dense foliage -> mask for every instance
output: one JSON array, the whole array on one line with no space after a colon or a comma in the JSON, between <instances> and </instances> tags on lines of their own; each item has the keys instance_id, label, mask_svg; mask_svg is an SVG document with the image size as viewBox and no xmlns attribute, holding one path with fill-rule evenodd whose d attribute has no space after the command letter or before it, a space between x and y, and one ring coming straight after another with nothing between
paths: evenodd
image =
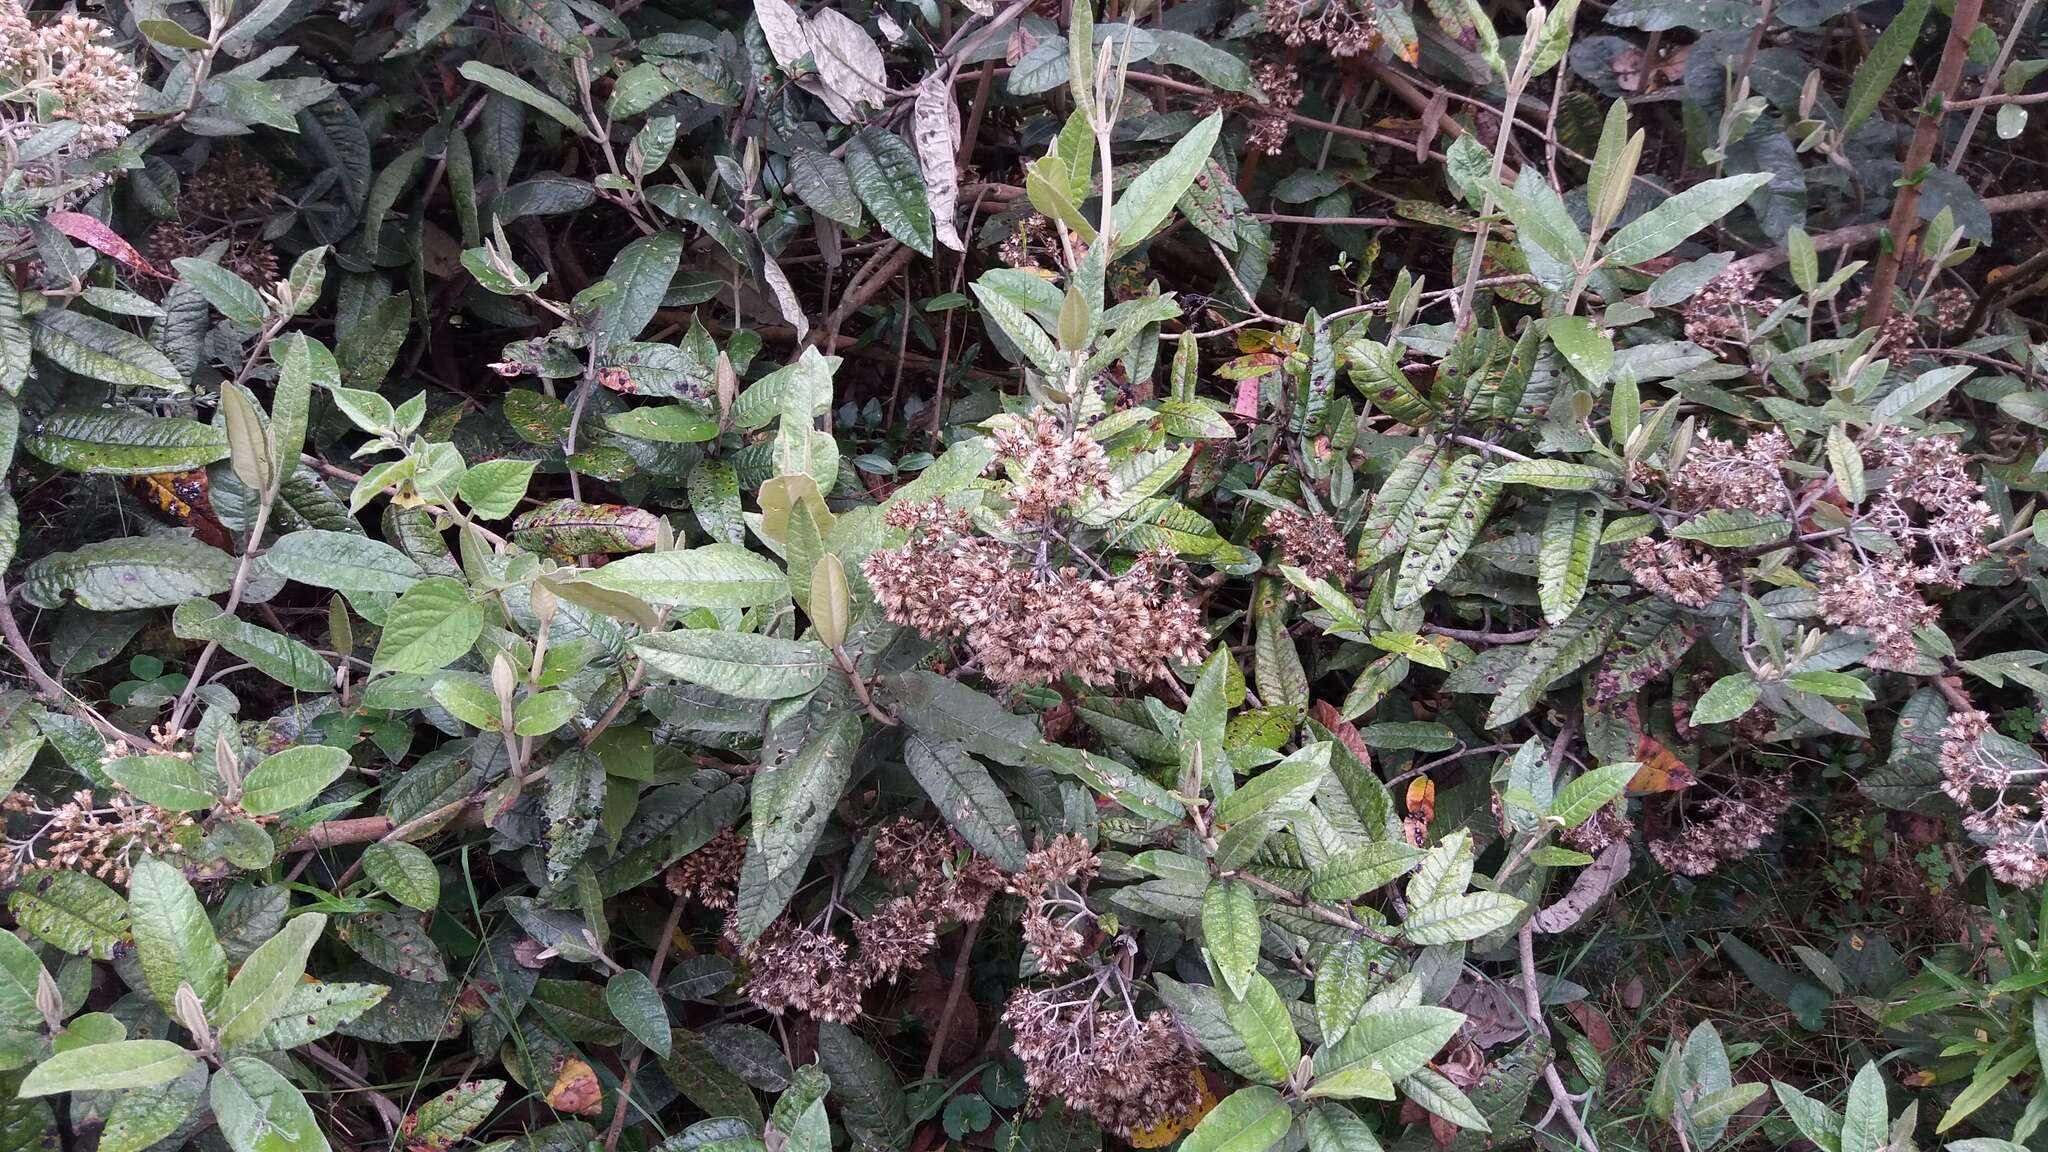
<instances>
[{"instance_id":1,"label":"dense foliage","mask_svg":"<svg viewBox=\"0 0 2048 1152\"><path fill-rule=\"evenodd\" d=\"M2048 57L2037 0L1704 0L1143 2L536 0L119 0L63 12L0 0L0 631L0 816L0 1149L830 1152L831 1148L1375 1152L1377 1148L2048 1148L2048 584L2044 178L2031 109Z\"/></svg>"}]
</instances>

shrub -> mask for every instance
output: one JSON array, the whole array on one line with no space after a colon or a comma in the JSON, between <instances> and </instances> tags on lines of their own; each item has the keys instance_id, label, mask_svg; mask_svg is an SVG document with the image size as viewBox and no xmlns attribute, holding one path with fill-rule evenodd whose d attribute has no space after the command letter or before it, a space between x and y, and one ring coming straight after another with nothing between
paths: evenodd
<instances>
[{"instance_id":1,"label":"shrub","mask_svg":"<svg viewBox=\"0 0 2048 1152\"><path fill-rule=\"evenodd\" d=\"M12 1147L501 1149L1163 1148L1200 1152L1500 1147L1910 1146L1920 1126L1967 1152L2027 1146L2039 1136L2048 790L2035 717L2048 696L2042 597L2040 259L2041 169L2022 147L2043 64L2035 5L1626 0L1595 6L1272 0L1260 5L822 4L109 4L90 15L0 4L0 263L0 622L12 664L0 705L9 932L0 934L0 1085Z\"/></svg>"}]
</instances>

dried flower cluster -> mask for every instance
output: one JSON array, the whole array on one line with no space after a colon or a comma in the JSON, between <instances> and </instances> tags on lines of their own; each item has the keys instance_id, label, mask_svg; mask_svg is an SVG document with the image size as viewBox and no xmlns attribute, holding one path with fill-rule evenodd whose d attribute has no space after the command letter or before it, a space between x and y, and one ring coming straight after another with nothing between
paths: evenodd
<instances>
[{"instance_id":1,"label":"dried flower cluster","mask_svg":"<svg viewBox=\"0 0 2048 1152\"><path fill-rule=\"evenodd\" d=\"M230 147L219 152L207 160L201 169L184 182L180 205L203 217L225 221L237 221L249 213L268 209L278 193L275 175L267 164L242 148Z\"/></svg>"},{"instance_id":2,"label":"dried flower cluster","mask_svg":"<svg viewBox=\"0 0 2048 1152\"><path fill-rule=\"evenodd\" d=\"M1984 858L1996 879L2025 889L2039 886L2048 876L2048 857L2039 848L2048 841L2048 781L2023 782L2009 764L1986 748L1986 738L1992 732L1989 715L1973 708L1953 711L1942 730L1939 758L1942 790L1964 810L1964 829L1981 842L1988 842Z\"/></svg>"},{"instance_id":3,"label":"dried flower cluster","mask_svg":"<svg viewBox=\"0 0 2048 1152\"><path fill-rule=\"evenodd\" d=\"M1199 1097L1198 1066L1172 1013L1162 1009L1139 1019L1124 996L1105 1004L1115 993L1107 986L1121 981L1114 969L1102 969L1066 986L1040 990L1020 988L1010 996L1003 1017L1013 1034L1013 1050L1024 1065L1026 1082L1037 1096L1055 1098L1094 1117L1102 1127L1121 1136L1187 1113Z\"/></svg>"},{"instance_id":4,"label":"dried flower cluster","mask_svg":"<svg viewBox=\"0 0 2048 1152\"><path fill-rule=\"evenodd\" d=\"M1012 462L1015 479L1008 493L1013 506L1008 521L1015 528L1036 528L1051 522L1059 511L1079 507L1092 496L1106 497L1111 493L1109 465L1101 444L1085 434L1066 435L1051 416L1041 409L1021 426L1009 425L996 429L992 436L999 456Z\"/></svg>"},{"instance_id":5,"label":"dried flower cluster","mask_svg":"<svg viewBox=\"0 0 2048 1152\"><path fill-rule=\"evenodd\" d=\"M194 826L194 817L142 803L117 790L103 806L96 806L93 791L80 789L67 802L53 809L44 809L26 792L12 792L0 804L0 809L41 819L43 824L26 839L9 841L9 851L0 862L0 883L13 884L24 871L41 868L81 871L116 884L125 884L134 861L141 856L165 854L181 831Z\"/></svg>"},{"instance_id":6,"label":"dried flower cluster","mask_svg":"<svg viewBox=\"0 0 2048 1152\"><path fill-rule=\"evenodd\" d=\"M1723 863L1740 859L1753 852L1774 829L1792 801L1789 778L1784 775L1740 780L1728 794L1704 801L1697 818L1675 837L1649 844L1650 852L1666 870L1689 876L1702 876L1712 873Z\"/></svg>"},{"instance_id":7,"label":"dried flower cluster","mask_svg":"<svg viewBox=\"0 0 2048 1152\"><path fill-rule=\"evenodd\" d=\"M1687 339L1704 346L1730 342L1746 345L1753 323L1751 318L1767 316L1781 305L1781 299L1755 294L1761 273L1737 266L1725 270L1710 280L1684 304L1682 311Z\"/></svg>"},{"instance_id":8,"label":"dried flower cluster","mask_svg":"<svg viewBox=\"0 0 2048 1152\"><path fill-rule=\"evenodd\" d=\"M829 912L816 926L800 925L783 916L770 925L755 942L739 947L752 975L741 991L754 1005L778 1016L793 1009L824 1020L846 1023L858 1018L866 991L917 970L935 944L940 924L980 920L990 899L1004 887L1004 874L983 857L971 856L963 866L954 867L965 847L956 834L934 823L899 819L881 830L876 837L876 868L886 877L912 886L911 892L884 900L868 917L851 917L852 945L830 932ZM735 916L727 923L727 940L739 939Z\"/></svg>"},{"instance_id":9,"label":"dried flower cluster","mask_svg":"<svg viewBox=\"0 0 2048 1152\"><path fill-rule=\"evenodd\" d=\"M997 256L1005 266L1021 269L1036 269L1042 266L1036 254L1048 248L1053 243L1053 227L1051 221L1041 214L1033 213L1023 219L998 247Z\"/></svg>"},{"instance_id":10,"label":"dried flower cluster","mask_svg":"<svg viewBox=\"0 0 2048 1152\"><path fill-rule=\"evenodd\" d=\"M1264 13L1267 30L1284 40L1289 47L1299 47L1308 43L1321 43L1335 56L1343 58L1360 56L1375 51L1382 38L1372 23L1372 17L1353 8L1351 0L1265 0Z\"/></svg>"},{"instance_id":11,"label":"dried flower cluster","mask_svg":"<svg viewBox=\"0 0 2048 1152\"><path fill-rule=\"evenodd\" d=\"M279 261L273 248L254 233L244 236L230 232L225 234L229 243L219 258L220 265L258 286L269 286L279 279ZM176 258L203 256L219 236L211 236L180 222L168 221L156 225L145 237L142 246L148 257L160 266L168 268Z\"/></svg>"},{"instance_id":12,"label":"dried flower cluster","mask_svg":"<svg viewBox=\"0 0 2048 1152\"><path fill-rule=\"evenodd\" d=\"M104 150L123 139L135 114L140 75L124 55L103 44L113 35L103 23L68 10L48 24L34 25L17 0L0 0L0 73L20 103L5 130L10 137L23 140L42 126L36 113L38 95L53 103L55 117L80 125L74 149L81 154Z\"/></svg>"},{"instance_id":13,"label":"dried flower cluster","mask_svg":"<svg viewBox=\"0 0 2048 1152\"><path fill-rule=\"evenodd\" d=\"M894 507L887 515L888 524L910 531L904 548L873 553L862 568L889 620L931 636L964 635L983 673L1000 684L1048 683L1068 674L1093 685L1112 683L1120 671L1143 679L1163 675L1168 662L1194 663L1204 657L1207 641L1199 608L1182 594L1184 577L1170 553L1144 553L1120 576L1087 578L1070 568L1042 572L1012 565L1017 551L989 538L974 535L965 515L935 502Z\"/></svg>"},{"instance_id":14,"label":"dried flower cluster","mask_svg":"<svg viewBox=\"0 0 2048 1152\"><path fill-rule=\"evenodd\" d=\"M1746 509L1766 516L1783 515L1790 505L1790 495L1783 478L1782 466L1791 453L1791 446L1784 433L1774 430L1753 435L1741 446L1704 434L1695 438L1679 466L1665 480L1674 506L1689 513L1718 509Z\"/></svg>"},{"instance_id":15,"label":"dried flower cluster","mask_svg":"<svg viewBox=\"0 0 2048 1152\"><path fill-rule=\"evenodd\" d=\"M1290 509L1279 509L1268 515L1264 524L1265 534L1275 540L1280 549L1283 563L1303 569L1309 576L1329 579L1340 585L1353 569L1350 553L1344 537L1330 517L1320 514L1307 514Z\"/></svg>"},{"instance_id":16,"label":"dried flower cluster","mask_svg":"<svg viewBox=\"0 0 2048 1152\"><path fill-rule=\"evenodd\" d=\"M744 860L746 837L735 829L725 829L697 850L683 857L670 866L664 876L665 887L676 897L694 900L705 907L718 910L728 910L734 907L737 887Z\"/></svg>"},{"instance_id":17,"label":"dried flower cluster","mask_svg":"<svg viewBox=\"0 0 2048 1152\"><path fill-rule=\"evenodd\" d=\"M1920 596L1912 565L1901 556L1858 556L1845 545L1822 560L1816 579L1823 618L1828 624L1855 626L1866 631L1877 647L1863 661L1871 667L1891 669L1908 668L1919 656L1913 632L1936 623L1940 613Z\"/></svg>"},{"instance_id":18,"label":"dried flower cluster","mask_svg":"<svg viewBox=\"0 0 2048 1152\"><path fill-rule=\"evenodd\" d=\"M1025 868L1011 879L1010 891L1025 896L1026 907L1022 925L1023 940L1043 973L1059 975L1088 954L1091 938L1081 929L1095 920L1081 896L1077 883L1094 877L1099 863L1080 836L1063 835L1028 855Z\"/></svg>"},{"instance_id":19,"label":"dried flower cluster","mask_svg":"<svg viewBox=\"0 0 2048 1152\"><path fill-rule=\"evenodd\" d=\"M1699 609L1711 604L1722 592L1724 581L1719 563L1710 551L1694 543L1676 540L1657 541L1646 537L1633 541L1624 552L1623 560L1636 584L1648 591L1665 596L1684 606Z\"/></svg>"}]
</instances>

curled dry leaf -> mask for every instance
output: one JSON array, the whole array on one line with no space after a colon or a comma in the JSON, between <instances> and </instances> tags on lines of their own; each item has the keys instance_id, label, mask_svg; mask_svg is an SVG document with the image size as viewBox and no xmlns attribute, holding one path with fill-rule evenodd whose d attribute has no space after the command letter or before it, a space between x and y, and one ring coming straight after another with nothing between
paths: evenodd
<instances>
[{"instance_id":1,"label":"curled dry leaf","mask_svg":"<svg viewBox=\"0 0 2048 1152\"><path fill-rule=\"evenodd\" d=\"M1578 873L1571 888L1564 897L1540 910L1531 918L1531 925L1537 933L1550 934L1566 931L1575 925L1628 874L1631 862L1631 851L1626 840L1616 840L1603 849L1595 861Z\"/></svg>"},{"instance_id":2,"label":"curled dry leaf","mask_svg":"<svg viewBox=\"0 0 2048 1152\"><path fill-rule=\"evenodd\" d=\"M544 1102L557 1112L568 1115L585 1116L598 1115L602 1109L602 1087L592 1067L582 1060L571 1058L563 1063L552 1086L546 1092Z\"/></svg>"},{"instance_id":3,"label":"curled dry leaf","mask_svg":"<svg viewBox=\"0 0 2048 1152\"><path fill-rule=\"evenodd\" d=\"M795 329L799 341L808 338L810 323L787 277L775 260L764 255L763 262L764 278L784 319Z\"/></svg>"},{"instance_id":4,"label":"curled dry leaf","mask_svg":"<svg viewBox=\"0 0 2048 1152\"><path fill-rule=\"evenodd\" d=\"M888 102L889 90L883 83L885 61L879 49L859 24L834 9L820 8L813 12L807 23L813 61L824 84L845 102L849 110L863 104L879 110ZM848 122L853 122L853 116L841 116Z\"/></svg>"},{"instance_id":5,"label":"curled dry leaf","mask_svg":"<svg viewBox=\"0 0 2048 1152\"><path fill-rule=\"evenodd\" d=\"M926 195L938 242L957 251L965 251L965 246L956 229L955 220L959 185L957 163L961 131L958 107L953 98L947 72L942 68L919 83L915 96L911 135L925 179Z\"/></svg>"}]
</instances>

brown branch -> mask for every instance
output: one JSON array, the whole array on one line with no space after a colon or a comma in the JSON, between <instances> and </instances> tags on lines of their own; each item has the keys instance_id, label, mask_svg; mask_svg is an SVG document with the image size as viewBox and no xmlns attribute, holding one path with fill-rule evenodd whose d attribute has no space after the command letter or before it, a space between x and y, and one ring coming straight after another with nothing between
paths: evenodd
<instances>
[{"instance_id":1,"label":"brown branch","mask_svg":"<svg viewBox=\"0 0 2048 1152\"><path fill-rule=\"evenodd\" d=\"M1868 294L1862 322L1865 327L1882 328L1893 311L1893 298L1901 270L1918 227L1918 206L1926 173L1939 140L1944 104L1955 95L1968 55L1970 38L1979 23L1982 0L1957 0L1940 64L1923 100L1921 113L1903 163L1902 177L1907 183L1897 190L1888 226L1892 244L1879 255Z\"/></svg>"},{"instance_id":2,"label":"brown branch","mask_svg":"<svg viewBox=\"0 0 2048 1152\"><path fill-rule=\"evenodd\" d=\"M976 943L982 920L969 921L965 926L955 964L955 971L941 1015L932 1038L923 1073L924 1080L935 1079L939 1071L943 1053L950 1036L950 1029L962 997L970 968L971 953Z\"/></svg>"},{"instance_id":3,"label":"brown branch","mask_svg":"<svg viewBox=\"0 0 2048 1152\"><path fill-rule=\"evenodd\" d=\"M1812 238L1815 251L1828 251L1857 246L1877 239L1885 229L1885 224L1870 223L1850 226L1826 232ZM2024 192L1986 198L1983 202L1988 214L1995 215L2048 208L2048 189ZM1727 271L1745 271L1764 272L1785 264L1790 259L1783 245L1736 260Z\"/></svg>"}]
</instances>

